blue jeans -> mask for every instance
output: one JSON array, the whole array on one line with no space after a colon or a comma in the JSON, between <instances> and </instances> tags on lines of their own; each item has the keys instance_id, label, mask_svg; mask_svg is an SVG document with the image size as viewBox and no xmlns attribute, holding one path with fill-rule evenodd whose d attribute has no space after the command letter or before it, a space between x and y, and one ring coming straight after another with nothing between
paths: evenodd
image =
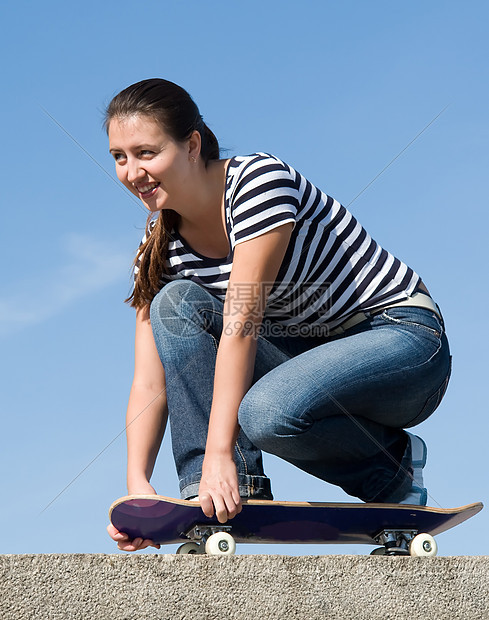
<instances>
[{"instance_id":1,"label":"blue jeans","mask_svg":"<svg viewBox=\"0 0 489 620\"><path fill-rule=\"evenodd\" d=\"M407 434L402 430L424 421L439 406L450 377L451 359L442 321L430 310L411 307L394 307L374 315L339 336L329 337L272 336L273 322L265 320L259 337L252 385L242 400L239 410L240 431L235 450L240 494L244 497L271 499L270 481L263 472L261 450L274 454L316 477L339 486L347 493L368 502L396 502L402 499L411 487L411 454ZM198 495L212 398L216 355L222 328L223 303L192 281L178 280L165 285L151 304L151 322L156 345L165 371L172 444L182 499Z\"/></svg>"}]
</instances>

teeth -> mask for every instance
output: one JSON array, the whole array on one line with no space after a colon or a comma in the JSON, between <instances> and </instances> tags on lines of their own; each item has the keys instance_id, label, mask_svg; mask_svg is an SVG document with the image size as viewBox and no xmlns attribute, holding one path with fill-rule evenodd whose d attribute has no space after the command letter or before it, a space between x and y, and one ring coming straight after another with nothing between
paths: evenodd
<instances>
[{"instance_id":1,"label":"teeth","mask_svg":"<svg viewBox=\"0 0 489 620\"><path fill-rule=\"evenodd\" d=\"M138 187L138 191L141 193L147 193L155 188L160 184L158 183L154 183L147 185Z\"/></svg>"}]
</instances>

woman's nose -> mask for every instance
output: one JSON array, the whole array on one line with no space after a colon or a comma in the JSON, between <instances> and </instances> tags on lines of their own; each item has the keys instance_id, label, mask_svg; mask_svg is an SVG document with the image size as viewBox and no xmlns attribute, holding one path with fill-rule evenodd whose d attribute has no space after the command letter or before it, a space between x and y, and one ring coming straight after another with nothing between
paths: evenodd
<instances>
[{"instance_id":1,"label":"woman's nose","mask_svg":"<svg viewBox=\"0 0 489 620\"><path fill-rule=\"evenodd\" d=\"M145 173L144 169L141 166L139 160L128 161L127 168L127 178L130 183L133 183L140 179L144 177Z\"/></svg>"}]
</instances>

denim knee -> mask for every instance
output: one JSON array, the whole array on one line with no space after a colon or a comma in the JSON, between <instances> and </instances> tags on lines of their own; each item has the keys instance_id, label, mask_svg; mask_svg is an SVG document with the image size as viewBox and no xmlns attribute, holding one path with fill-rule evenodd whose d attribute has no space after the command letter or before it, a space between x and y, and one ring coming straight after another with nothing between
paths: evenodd
<instances>
[{"instance_id":1,"label":"denim knee","mask_svg":"<svg viewBox=\"0 0 489 620\"><path fill-rule=\"evenodd\" d=\"M156 295L152 301L150 307L150 313L151 319L163 316L170 316L179 315L179 309L183 300L188 300L195 297L196 293L203 292L200 286L191 281L185 280L175 280L165 284L161 290Z\"/></svg>"},{"instance_id":2,"label":"denim knee","mask_svg":"<svg viewBox=\"0 0 489 620\"><path fill-rule=\"evenodd\" d=\"M239 424L245 434L255 446L262 450L269 452L274 452L276 448L276 439L282 436L290 435L290 425L287 424L287 415L282 405L279 409L275 400L261 390L257 390L252 388L244 397L239 408L238 415Z\"/></svg>"},{"instance_id":3,"label":"denim knee","mask_svg":"<svg viewBox=\"0 0 489 620\"><path fill-rule=\"evenodd\" d=\"M153 332L163 329L174 335L184 337L192 337L199 333L201 329L206 329L207 325L216 314L222 313L222 303L199 285L191 281L183 280L175 280L166 284L153 300L150 307L150 316Z\"/></svg>"}]
</instances>

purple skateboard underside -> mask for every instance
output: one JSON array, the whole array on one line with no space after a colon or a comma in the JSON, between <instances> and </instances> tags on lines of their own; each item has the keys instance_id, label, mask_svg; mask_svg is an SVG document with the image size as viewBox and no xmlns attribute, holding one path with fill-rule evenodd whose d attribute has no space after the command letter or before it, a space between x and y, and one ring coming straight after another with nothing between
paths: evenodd
<instances>
[{"instance_id":1,"label":"purple skateboard underside","mask_svg":"<svg viewBox=\"0 0 489 620\"><path fill-rule=\"evenodd\" d=\"M236 542L303 543L336 543L375 544L374 536L384 529L407 529L425 533L437 534L448 529L474 515L481 509L475 505L472 510L461 510L447 514L414 507L385 506L362 504L301 505L265 504L244 504L242 512L225 524L232 527L231 533ZM111 521L118 530L127 533L131 538L142 537L163 544L178 543L189 539L184 535L196 525L218 524L217 519L205 517L199 505L189 503L184 505L156 499L131 499L117 505L112 509Z\"/></svg>"}]
</instances>

